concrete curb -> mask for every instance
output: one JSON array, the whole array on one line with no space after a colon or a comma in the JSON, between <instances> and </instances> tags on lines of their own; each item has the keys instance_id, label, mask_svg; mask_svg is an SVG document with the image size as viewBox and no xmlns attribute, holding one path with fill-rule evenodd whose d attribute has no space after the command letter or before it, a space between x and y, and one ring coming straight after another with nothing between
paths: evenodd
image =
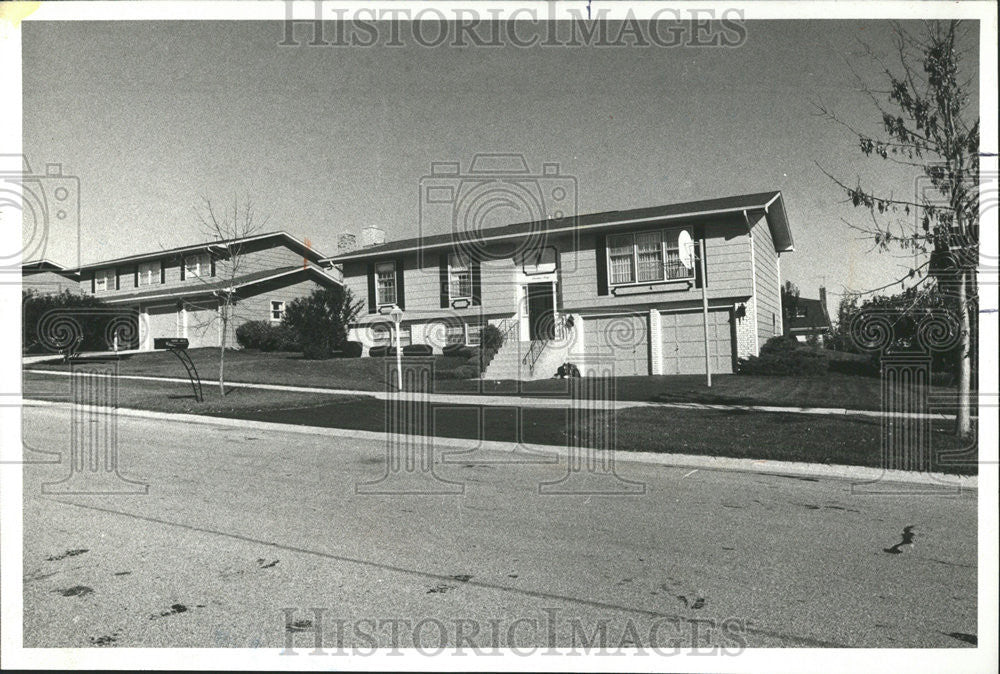
<instances>
[{"instance_id":1,"label":"concrete curb","mask_svg":"<svg viewBox=\"0 0 1000 674\"><path fill-rule=\"evenodd\" d=\"M758 412L881 418L884 414L880 411L838 408L795 407L704 403L666 402L617 400L612 404L615 410L642 408ZM551 398L448 393L419 394L419 399L435 403L470 405L505 406L548 408L567 408L571 402L578 409L608 410L607 401L574 401L564 398ZM360 391L356 390L240 382L227 382L228 387L348 396L364 396L382 400L398 394L382 391ZM188 379L142 375L118 375L118 379L180 383L188 384ZM919 418L943 420L953 420L956 416L940 413L899 413L892 415L894 419ZM69 371L25 369L25 373L59 376L71 376ZM402 400L418 400L418 394L403 392Z\"/></svg>"},{"instance_id":2,"label":"concrete curb","mask_svg":"<svg viewBox=\"0 0 1000 674\"><path fill-rule=\"evenodd\" d=\"M886 483L931 486L955 492L962 490L978 490L978 476L961 476L938 473L919 473L868 467L676 454L641 452L611 452L600 450L595 452L596 460L611 459L615 462L641 463L676 468L790 476L849 481L865 493L879 493L880 489L872 483ZM386 434L377 432L288 424L189 414L169 413L117 407L117 414L128 417L277 432L330 437L346 437L378 441L385 440ZM554 463L569 454L569 448L562 446L540 445L524 445L517 443L444 437L434 437L434 446L471 451L475 449L507 453L518 452L518 458L510 463ZM71 411L73 405L68 403L29 399L22 399L24 407L47 407ZM444 463L464 463L460 453L448 452L440 460ZM397 436L401 441L426 442L425 436ZM899 491L886 488L885 492ZM457 454L459 458L448 459Z\"/></svg>"}]
</instances>

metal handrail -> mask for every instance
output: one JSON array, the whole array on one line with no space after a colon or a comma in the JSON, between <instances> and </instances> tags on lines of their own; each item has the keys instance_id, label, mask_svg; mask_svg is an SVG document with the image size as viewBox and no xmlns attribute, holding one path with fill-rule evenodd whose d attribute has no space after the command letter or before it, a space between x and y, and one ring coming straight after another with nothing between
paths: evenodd
<instances>
[{"instance_id":1,"label":"metal handrail","mask_svg":"<svg viewBox=\"0 0 1000 674\"><path fill-rule=\"evenodd\" d=\"M566 316L558 315L555 321L555 326L554 336L552 339L538 340L532 340L529 350L522 360L522 365L527 364L529 368L529 373L533 374L535 365L549 343L554 340L561 340L565 337L566 323Z\"/></svg>"}]
</instances>

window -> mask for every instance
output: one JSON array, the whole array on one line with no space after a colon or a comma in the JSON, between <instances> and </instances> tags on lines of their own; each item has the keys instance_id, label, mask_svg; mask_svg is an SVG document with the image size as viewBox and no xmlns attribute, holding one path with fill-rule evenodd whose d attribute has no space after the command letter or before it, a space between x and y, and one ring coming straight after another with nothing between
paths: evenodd
<instances>
[{"instance_id":1,"label":"window","mask_svg":"<svg viewBox=\"0 0 1000 674\"><path fill-rule=\"evenodd\" d=\"M99 270L95 272L94 283L95 292L103 292L115 289L116 275L114 269L107 269L105 270Z\"/></svg>"},{"instance_id":2,"label":"window","mask_svg":"<svg viewBox=\"0 0 1000 674\"><path fill-rule=\"evenodd\" d=\"M796 307L795 312L795 318L807 318L808 314L807 313L807 309L804 307Z\"/></svg>"},{"instance_id":3,"label":"window","mask_svg":"<svg viewBox=\"0 0 1000 674\"><path fill-rule=\"evenodd\" d=\"M467 344L471 346L476 346L480 344L481 338L482 324L467 324Z\"/></svg>"},{"instance_id":4,"label":"window","mask_svg":"<svg viewBox=\"0 0 1000 674\"><path fill-rule=\"evenodd\" d=\"M185 256L184 260L185 274L185 278L208 276L210 275L210 260L208 254L198 254L196 255Z\"/></svg>"},{"instance_id":5,"label":"window","mask_svg":"<svg viewBox=\"0 0 1000 674\"><path fill-rule=\"evenodd\" d=\"M694 278L694 248L690 241L690 234L689 230L671 229L610 236L608 240L608 266L611 285L618 285Z\"/></svg>"},{"instance_id":6,"label":"window","mask_svg":"<svg viewBox=\"0 0 1000 674\"><path fill-rule=\"evenodd\" d=\"M608 250L610 261L610 268L611 284L617 284L630 283L634 282L633 257L634 251L633 236L629 234L609 237L608 244Z\"/></svg>"},{"instance_id":7,"label":"window","mask_svg":"<svg viewBox=\"0 0 1000 674\"><path fill-rule=\"evenodd\" d=\"M446 329L446 345L463 345L466 343L465 332L465 328L464 323L460 325L448 325Z\"/></svg>"},{"instance_id":8,"label":"window","mask_svg":"<svg viewBox=\"0 0 1000 674\"><path fill-rule=\"evenodd\" d=\"M397 304L396 279L396 273L395 262L385 262L377 263L375 268L377 300L377 305L388 305Z\"/></svg>"},{"instance_id":9,"label":"window","mask_svg":"<svg viewBox=\"0 0 1000 674\"><path fill-rule=\"evenodd\" d=\"M137 279L139 286L146 286L160 283L161 278L160 261L155 262L143 263L139 265Z\"/></svg>"},{"instance_id":10,"label":"window","mask_svg":"<svg viewBox=\"0 0 1000 674\"><path fill-rule=\"evenodd\" d=\"M464 255L454 254L449 254L449 292L451 300L460 299L471 299L472 295L472 286L471 267L468 257Z\"/></svg>"},{"instance_id":11,"label":"window","mask_svg":"<svg viewBox=\"0 0 1000 674\"><path fill-rule=\"evenodd\" d=\"M271 322L280 322L284 316L285 306L285 301L276 301L272 300L270 303L270 318Z\"/></svg>"},{"instance_id":12,"label":"window","mask_svg":"<svg viewBox=\"0 0 1000 674\"><path fill-rule=\"evenodd\" d=\"M390 345L391 335L391 327L387 324L383 323L379 323L372 326L371 330L372 344L374 346L386 346Z\"/></svg>"}]
</instances>

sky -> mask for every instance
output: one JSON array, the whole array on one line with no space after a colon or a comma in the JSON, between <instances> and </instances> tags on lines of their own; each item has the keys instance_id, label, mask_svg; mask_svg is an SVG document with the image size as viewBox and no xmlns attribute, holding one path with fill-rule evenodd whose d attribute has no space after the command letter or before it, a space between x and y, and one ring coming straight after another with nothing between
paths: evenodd
<instances>
[{"instance_id":1,"label":"sky","mask_svg":"<svg viewBox=\"0 0 1000 674\"><path fill-rule=\"evenodd\" d=\"M898 194L913 194L915 175L862 155L849 131L818 116L813 103L827 105L856 127L876 132L880 118L851 73L878 84L878 73L862 45L890 58L890 27L886 22L832 21L746 22L745 43L732 47L423 47L408 39L403 47L328 47L282 46L284 25L273 22L27 22L23 25L24 153L36 175L52 162L80 180L79 259L84 263L197 242L204 238L198 212L203 196L220 205L249 195L266 220L265 231L285 230L328 255L336 253L338 234L377 224L390 240L420 235L420 181L434 162L457 161L465 173L475 153L521 153L536 174L549 162L574 180L578 213L634 208L781 189L795 242L795 251L781 256L782 279L796 283L805 297L817 297L821 283L830 290L832 312L841 291L874 289L902 275L906 261L877 253L842 221L865 222L817 164L851 184L859 179ZM44 256L67 265L77 263L75 238L53 227ZM975 56L977 31L969 30L966 48Z\"/></svg>"}]
</instances>

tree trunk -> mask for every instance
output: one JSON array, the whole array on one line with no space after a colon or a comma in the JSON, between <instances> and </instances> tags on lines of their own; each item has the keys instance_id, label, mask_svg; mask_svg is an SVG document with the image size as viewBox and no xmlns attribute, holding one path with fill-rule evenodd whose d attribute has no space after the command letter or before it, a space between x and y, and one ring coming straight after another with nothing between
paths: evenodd
<instances>
[{"instance_id":1,"label":"tree trunk","mask_svg":"<svg viewBox=\"0 0 1000 674\"><path fill-rule=\"evenodd\" d=\"M971 331L970 308L967 299L967 277L970 272L964 271L959 275L958 294L960 325L960 354L958 378L958 406L955 433L960 437L968 435L971 431L971 402L970 398L971 386Z\"/></svg>"},{"instance_id":2,"label":"tree trunk","mask_svg":"<svg viewBox=\"0 0 1000 674\"><path fill-rule=\"evenodd\" d=\"M224 397L226 395L224 381L224 369L225 351L228 328L228 307L223 305L221 324L222 331L220 341L219 381L220 396Z\"/></svg>"}]
</instances>

